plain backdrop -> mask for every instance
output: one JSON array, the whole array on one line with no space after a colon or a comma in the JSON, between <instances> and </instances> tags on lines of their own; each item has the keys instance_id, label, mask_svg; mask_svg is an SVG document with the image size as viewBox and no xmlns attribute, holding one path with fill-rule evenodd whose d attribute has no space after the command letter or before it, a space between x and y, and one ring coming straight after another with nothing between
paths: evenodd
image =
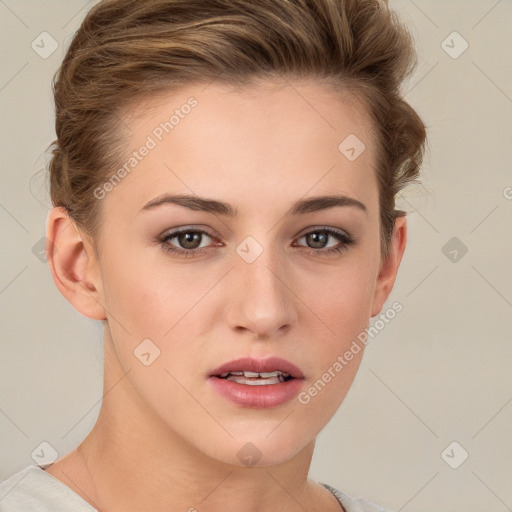
<instances>
[{"instance_id":1,"label":"plain backdrop","mask_svg":"<svg viewBox=\"0 0 512 512\"><path fill-rule=\"evenodd\" d=\"M409 242L394 289L384 309L398 300L404 309L371 340L350 394L319 437L310 476L353 495L360 495L396 511L502 512L512 509L512 171L512 2L508 0L457 1L391 0L391 5L407 23L416 41L419 63L416 72L404 87L407 99L427 123L430 148L423 167L422 184L409 187L401 196L398 205L408 212ZM45 149L54 138L54 112L50 83L74 32L93 3L78 0L2 0L0 6L2 65L0 69L1 151L0 223L2 235L0 287L1 322L0 391L0 480L35 462L31 455L45 441L62 456L77 446L95 424L102 397L102 325L80 316L58 292L40 250L49 204L44 178Z\"/></svg>"}]
</instances>

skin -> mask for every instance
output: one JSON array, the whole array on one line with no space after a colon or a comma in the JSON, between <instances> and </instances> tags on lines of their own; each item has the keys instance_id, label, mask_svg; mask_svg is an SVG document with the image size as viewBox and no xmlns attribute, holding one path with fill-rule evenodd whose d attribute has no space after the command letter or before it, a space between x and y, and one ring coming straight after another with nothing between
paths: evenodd
<instances>
[{"instance_id":1,"label":"skin","mask_svg":"<svg viewBox=\"0 0 512 512\"><path fill-rule=\"evenodd\" d=\"M368 325L370 318L379 314L393 286L406 243L406 218L397 219L387 258L380 258L379 207L372 125L365 108L316 82L256 83L242 92L219 84L192 86L159 99L149 108L125 114L125 138L131 151L140 147L155 128L192 95L199 103L102 201L102 221L97 250L61 208L53 208L47 219L47 256L56 286L76 309L85 316L103 321L105 366L103 403L96 425L77 449L47 468L47 472L65 483L95 507L104 511L237 510L241 512L319 510L341 510L331 493L307 477L316 437L336 411L349 390L362 358L363 350L306 405L295 399L271 409L250 409L237 406L216 393L206 382L211 369L244 355L263 359L273 354L295 363L305 375L304 391L317 381ZM170 204L140 212L146 203L164 193L191 194L228 203L239 210L233 218ZM180 247L178 238L159 244L159 237L181 226L205 229L214 236L202 238L203 252L189 258L164 252L165 243ZM353 206L339 206L299 215L287 215L292 204L301 199L337 193L355 198L366 206L366 212ZM356 242L328 255L305 235L326 227L349 233ZM351 162L337 148L351 132L364 142L367 150ZM133 354L137 346L148 337L160 350L160 356L147 367ZM254 263L247 263L235 249L249 235L264 249ZM262 456L254 466L245 466L236 454L248 442L256 446ZM335 237L328 237L327 248L341 244Z\"/></svg>"}]
</instances>

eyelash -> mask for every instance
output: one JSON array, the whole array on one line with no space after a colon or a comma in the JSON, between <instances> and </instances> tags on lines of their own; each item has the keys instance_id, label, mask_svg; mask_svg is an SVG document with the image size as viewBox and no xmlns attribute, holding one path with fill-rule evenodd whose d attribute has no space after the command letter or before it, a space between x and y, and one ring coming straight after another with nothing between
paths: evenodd
<instances>
[{"instance_id":1,"label":"eyelash","mask_svg":"<svg viewBox=\"0 0 512 512\"><path fill-rule=\"evenodd\" d=\"M320 228L304 233L299 239L314 233L322 233L327 234L335 238L341 243L333 247L320 249L316 249L300 245L300 247L306 248L310 254L316 255L341 253L346 250L349 246L354 244L355 240L349 235L340 231L340 232L330 228ZM171 245L167 242L183 233L197 233L208 236L213 239L216 238L206 231L201 229L184 228L179 230L174 231L166 235L158 240L161 246L163 251L176 255L187 257L192 257L196 255L204 253L207 248L195 249L183 249Z\"/></svg>"}]
</instances>

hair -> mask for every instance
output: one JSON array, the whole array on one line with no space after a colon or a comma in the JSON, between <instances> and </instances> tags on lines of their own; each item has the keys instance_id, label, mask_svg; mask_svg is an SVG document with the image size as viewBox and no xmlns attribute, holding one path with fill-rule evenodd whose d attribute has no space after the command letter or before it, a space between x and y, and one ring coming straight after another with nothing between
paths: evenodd
<instances>
[{"instance_id":1,"label":"hair","mask_svg":"<svg viewBox=\"0 0 512 512\"><path fill-rule=\"evenodd\" d=\"M143 0L103 0L93 6L74 35L60 67L55 74L52 82L56 112L56 134L49 166L50 195L53 205L64 207L72 219L94 240L101 224L101 203L92 192L120 165L123 146L122 113L144 101L189 85L215 82L240 86L253 84L260 79L311 79L330 86L342 97L348 92L365 106L372 120L376 146L376 172L379 191L380 237L382 255L387 256L396 218L407 215L404 211L395 209L395 198L399 191L412 182L417 182L426 140L426 129L420 117L402 97L399 86L412 73L417 63L412 36L385 0Z\"/></svg>"}]
</instances>

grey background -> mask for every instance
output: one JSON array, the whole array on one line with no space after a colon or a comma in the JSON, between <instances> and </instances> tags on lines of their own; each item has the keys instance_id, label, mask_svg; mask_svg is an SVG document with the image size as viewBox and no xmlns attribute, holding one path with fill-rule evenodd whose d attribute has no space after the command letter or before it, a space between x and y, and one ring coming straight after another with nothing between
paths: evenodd
<instances>
[{"instance_id":1,"label":"grey background","mask_svg":"<svg viewBox=\"0 0 512 512\"><path fill-rule=\"evenodd\" d=\"M512 1L460 1L391 0L391 5L408 24L417 42L419 68L405 87L407 100L416 108L428 126L430 147L423 169L423 184L409 187L398 203L409 212L409 242L395 287L385 309L398 300L405 308L369 344L358 375L346 400L319 437L310 476L354 495L361 495L396 511L512 511L512 342L512 143ZM78 25L93 3L75 0L29 1L0 0L0 28L2 63L0 74L2 181L0 196L0 222L2 237L0 295L2 336L0 363L0 480L34 462L30 455L45 441L62 456L76 447L94 425L102 398L102 326L79 315L56 289L46 263L38 257L37 244L44 235L49 202L44 186L45 149L54 137L50 82ZM54 53L43 59L30 45L40 42L44 30L59 44ZM461 462L465 450L470 456L456 469L449 467ZM456 31L470 46L459 55L465 42L452 32ZM51 48L49 39L45 39L44 52Z\"/></svg>"}]
</instances>

